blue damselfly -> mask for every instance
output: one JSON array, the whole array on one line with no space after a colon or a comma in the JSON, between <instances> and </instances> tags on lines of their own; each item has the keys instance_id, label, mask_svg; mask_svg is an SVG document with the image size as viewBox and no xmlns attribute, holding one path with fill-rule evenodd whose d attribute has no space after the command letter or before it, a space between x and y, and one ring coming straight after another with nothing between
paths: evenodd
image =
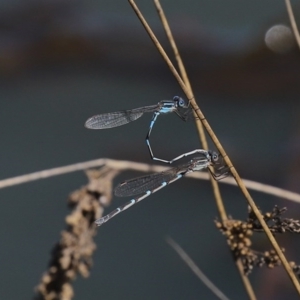
<instances>
[{"instance_id":1,"label":"blue damselfly","mask_svg":"<svg viewBox=\"0 0 300 300\"><path fill-rule=\"evenodd\" d=\"M98 226L100 226L118 214L144 199L157 191L181 178L185 175L189 173L207 168L214 165L215 173L208 169L214 178L214 179L219 180L227 176L228 176L228 169L225 165L222 158L216 152L208 150L198 149L182 155L177 159L196 153L200 153L202 157L195 157L187 164L176 167L160 173L156 173L149 175L128 180L118 185L115 189L115 195L117 196L124 197L138 195L138 196L114 210L107 215L95 221Z\"/></svg>"},{"instance_id":2,"label":"blue damselfly","mask_svg":"<svg viewBox=\"0 0 300 300\"><path fill-rule=\"evenodd\" d=\"M146 142L152 159L158 161L166 163L172 163L173 160L170 161L158 158L154 156L152 149L150 145L150 135L155 122L157 118L160 114L165 114L173 112L183 120L186 121L191 112L191 108L189 106L189 102L178 96L174 96L173 100L163 100L159 102L155 105L147 106L129 110L126 110L96 115L88 119L85 123L85 127L89 129L106 129L121 126L136 120L141 117L144 113L153 112L153 115L146 138Z\"/></svg>"}]
</instances>

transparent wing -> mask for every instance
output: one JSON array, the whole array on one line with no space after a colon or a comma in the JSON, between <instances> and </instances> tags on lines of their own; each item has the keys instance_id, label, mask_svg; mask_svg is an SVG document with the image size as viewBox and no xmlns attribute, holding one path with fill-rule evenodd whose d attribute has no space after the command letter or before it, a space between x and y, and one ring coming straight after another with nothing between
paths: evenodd
<instances>
[{"instance_id":1,"label":"transparent wing","mask_svg":"<svg viewBox=\"0 0 300 300\"><path fill-rule=\"evenodd\" d=\"M131 113L129 112L131 111L120 111L118 112L108 113L104 114L96 115L90 118L86 121L85 126L86 127L90 129L104 129L116 127L124 125L135 120L139 118L143 115L143 112Z\"/></svg>"},{"instance_id":2,"label":"transparent wing","mask_svg":"<svg viewBox=\"0 0 300 300\"><path fill-rule=\"evenodd\" d=\"M85 123L85 127L91 129L106 129L121 126L136 120L142 116L144 112L151 112L156 110L158 106L156 105L152 105L154 106L148 106L140 108L115 112L107 113L96 115L88 119Z\"/></svg>"},{"instance_id":3,"label":"transparent wing","mask_svg":"<svg viewBox=\"0 0 300 300\"><path fill-rule=\"evenodd\" d=\"M151 191L159 187L164 182L168 183L168 182L177 177L178 172L178 168L174 168L167 171L161 173L157 173L129 180L122 183L117 186L114 191L116 196L124 197L142 194L149 190Z\"/></svg>"}]
</instances>

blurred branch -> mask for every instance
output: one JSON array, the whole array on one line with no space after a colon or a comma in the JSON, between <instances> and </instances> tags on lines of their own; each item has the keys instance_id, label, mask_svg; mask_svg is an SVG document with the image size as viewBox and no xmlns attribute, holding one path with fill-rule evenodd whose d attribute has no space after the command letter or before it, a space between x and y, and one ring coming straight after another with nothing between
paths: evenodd
<instances>
[{"instance_id":1,"label":"blurred branch","mask_svg":"<svg viewBox=\"0 0 300 300\"><path fill-rule=\"evenodd\" d=\"M300 49L300 37L296 22L294 16L290 1L291 0L285 0L286 5L287 9L291 24L295 38Z\"/></svg>"},{"instance_id":2,"label":"blurred branch","mask_svg":"<svg viewBox=\"0 0 300 300\"><path fill-rule=\"evenodd\" d=\"M166 240L171 247L176 251L181 258L189 267L199 279L203 282L205 286L213 292L219 299L224 300L228 300L228 298L222 293L223 292L216 287L208 278L199 268L194 262L187 254L172 238L168 237L167 236Z\"/></svg>"},{"instance_id":3,"label":"blurred branch","mask_svg":"<svg viewBox=\"0 0 300 300\"><path fill-rule=\"evenodd\" d=\"M164 171L170 168L166 166L152 165L130 161L117 160L102 158L103 159L98 159L69 165L45 170L14 177L6 179L0 180L0 189L16 185L61 175L67 174L72 172L81 171L91 168L94 168L102 166L106 166L112 169L120 171L124 171L128 170L144 172L153 172L155 173ZM298 203L300 203L300 194L269 185L245 179L243 179L246 186L250 189L278 197ZM191 178L205 180L209 180L209 175L205 172L194 172L186 175L186 177ZM219 182L222 183L237 186L236 182L232 177L228 177Z\"/></svg>"}]
</instances>

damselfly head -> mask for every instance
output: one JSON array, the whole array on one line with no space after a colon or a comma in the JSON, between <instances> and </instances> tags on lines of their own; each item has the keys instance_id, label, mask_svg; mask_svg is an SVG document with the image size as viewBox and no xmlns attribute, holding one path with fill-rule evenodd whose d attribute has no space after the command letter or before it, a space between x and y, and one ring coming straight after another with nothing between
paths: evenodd
<instances>
[{"instance_id":1,"label":"damselfly head","mask_svg":"<svg viewBox=\"0 0 300 300\"><path fill-rule=\"evenodd\" d=\"M214 151L208 151L208 153L210 157L211 161L213 164L218 163L219 159L220 158L218 153Z\"/></svg>"},{"instance_id":2,"label":"damselfly head","mask_svg":"<svg viewBox=\"0 0 300 300\"><path fill-rule=\"evenodd\" d=\"M188 101L187 101L182 98L178 96L174 96L173 99L174 102L176 102L177 106L183 108L188 108L189 104Z\"/></svg>"}]
</instances>

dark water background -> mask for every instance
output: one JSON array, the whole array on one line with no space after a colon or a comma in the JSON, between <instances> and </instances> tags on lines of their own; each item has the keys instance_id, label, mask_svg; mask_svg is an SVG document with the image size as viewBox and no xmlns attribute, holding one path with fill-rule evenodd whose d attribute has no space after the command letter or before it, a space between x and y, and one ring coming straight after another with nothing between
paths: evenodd
<instances>
[{"instance_id":1,"label":"dark water background","mask_svg":"<svg viewBox=\"0 0 300 300\"><path fill-rule=\"evenodd\" d=\"M183 94L149 39L126 1L2 1L0 3L0 123L1 133L0 178L7 178L49 168L105 157L151 163L144 140L151 117L148 115L129 125L105 131L89 131L83 127L84 121L93 114L148 105ZM264 46L264 33L273 24L289 24L283 1L231 1L162 1L185 62L199 104L242 177L300 192L299 183L300 118L299 85L300 56L297 48L285 55L274 54ZM213 221L217 214L209 182L183 179L159 192L102 227L96 238L97 245L90 277L86 280L79 277L74 283L76 299L215 299L212 295L165 242L165 237L170 236L179 243L213 282L231 299L246 299L246 295L223 236L216 230ZM59 238L68 211L66 201L69 194L88 182L82 171L1 190L0 231L1 240L0 255L0 299L31 299L36 286L50 259L50 250ZM157 156L169 159L200 146L193 122L183 123L174 114L159 118L152 134L152 146ZM257 270L250 277L259 299L298 299L291 283L283 271ZM247 210L246 202L236 187L220 185L228 213L237 218L245 218ZM252 191L253 198L263 210L271 210L274 204L289 207L288 216L297 219L299 215L299 205ZM169 50L164 34L151 1L139 1L142 9L159 37ZM299 236L279 237L279 242L286 248L288 258L299 263ZM262 234L255 239L257 249L270 249L269 243ZM115 183L139 175L133 171L119 175ZM108 211L126 200L115 199Z\"/></svg>"}]
</instances>

